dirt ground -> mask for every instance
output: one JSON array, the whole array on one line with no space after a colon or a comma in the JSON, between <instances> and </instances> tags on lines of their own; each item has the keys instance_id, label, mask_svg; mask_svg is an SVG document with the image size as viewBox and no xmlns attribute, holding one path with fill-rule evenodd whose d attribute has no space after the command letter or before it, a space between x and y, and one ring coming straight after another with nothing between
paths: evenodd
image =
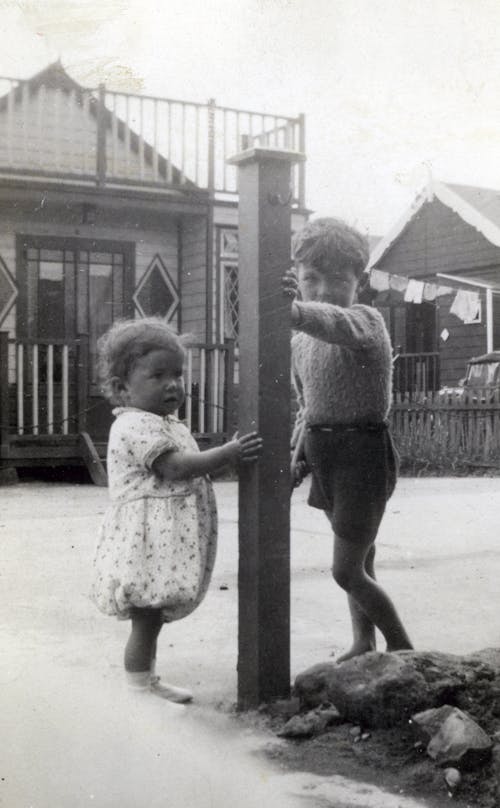
<instances>
[{"instance_id":1,"label":"dirt ground","mask_svg":"<svg viewBox=\"0 0 500 808\"><path fill-rule=\"evenodd\" d=\"M196 705L180 714L129 702L121 689L121 660L128 626L98 614L87 597L95 533L106 504L107 491L87 485L25 483L0 489L1 609L0 650L3 658L1 710L10 745L3 745L0 802L6 808L76 808L91 803L99 808L153 806L293 805L297 795L319 805L395 808L450 804L441 775L425 760L416 760L411 738L374 733L366 742L353 745L346 724L312 741L292 742L273 740L272 727L263 715L235 717L237 604L237 484L219 481L216 485L220 516L219 552L211 588L204 603L192 616L165 629L160 639L159 670L174 681L195 689ZM398 606L416 648L465 653L500 644L497 578L500 572L498 479L478 478L401 479L388 509L378 541L377 573ZM330 580L331 542L326 519L305 505L306 486L295 492L292 510L292 675L339 652L349 644L350 628L344 595ZM486 771L475 784L470 777L454 799L457 805L489 805Z\"/></svg>"}]
</instances>

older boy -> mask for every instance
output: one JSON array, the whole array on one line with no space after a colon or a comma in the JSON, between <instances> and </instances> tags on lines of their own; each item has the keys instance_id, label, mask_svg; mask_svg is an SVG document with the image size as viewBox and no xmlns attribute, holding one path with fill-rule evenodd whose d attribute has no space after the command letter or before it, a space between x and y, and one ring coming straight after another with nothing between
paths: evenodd
<instances>
[{"instance_id":1,"label":"older boy","mask_svg":"<svg viewBox=\"0 0 500 808\"><path fill-rule=\"evenodd\" d=\"M374 543L387 501L395 487L396 462L386 420L390 405L392 360L390 340L381 315L375 308L354 303L359 283L368 258L368 243L360 233L340 220L325 218L310 222L294 238L294 256L297 273L288 271L283 280L284 290L294 297L291 308L292 327L299 332L292 339L292 363L299 406L293 440L297 447L292 465L292 479L299 484L306 468L313 472L309 504L325 511L334 531L333 578L347 592L353 631L353 646L338 662L375 649L375 626L383 633L389 651L412 648L411 643L391 600L375 579L374 567L375 547ZM301 301L295 299L299 290Z\"/></svg>"}]
</instances>

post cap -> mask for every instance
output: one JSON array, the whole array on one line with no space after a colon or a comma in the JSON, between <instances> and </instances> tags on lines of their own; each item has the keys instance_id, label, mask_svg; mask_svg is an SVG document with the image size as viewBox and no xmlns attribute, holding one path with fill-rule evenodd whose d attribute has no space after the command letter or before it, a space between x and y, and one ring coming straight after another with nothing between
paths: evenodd
<instances>
[{"instance_id":1,"label":"post cap","mask_svg":"<svg viewBox=\"0 0 500 808\"><path fill-rule=\"evenodd\" d=\"M227 159L227 163L234 165L242 165L254 162L262 162L274 160L282 161L291 163L304 162L306 159L306 155L300 152L278 148L269 147L265 148L261 147L253 147L240 152Z\"/></svg>"}]
</instances>

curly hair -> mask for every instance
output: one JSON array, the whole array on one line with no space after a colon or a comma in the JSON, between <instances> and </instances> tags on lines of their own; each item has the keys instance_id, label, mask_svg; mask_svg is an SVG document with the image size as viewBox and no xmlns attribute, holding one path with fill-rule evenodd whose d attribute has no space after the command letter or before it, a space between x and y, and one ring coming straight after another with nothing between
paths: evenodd
<instances>
[{"instance_id":1,"label":"curly hair","mask_svg":"<svg viewBox=\"0 0 500 808\"><path fill-rule=\"evenodd\" d=\"M365 236L342 220L334 218L318 218L307 223L293 238L293 257L295 262L310 265L323 274L327 274L333 270L345 267L351 267L354 271L357 278L361 278L369 257L369 247L368 240Z\"/></svg>"},{"instance_id":2,"label":"curly hair","mask_svg":"<svg viewBox=\"0 0 500 808\"><path fill-rule=\"evenodd\" d=\"M137 360L154 350L165 349L176 355L185 355L184 338L175 333L161 318L149 317L150 318L123 320L115 321L108 331L99 338L97 345L98 358L97 365L97 370L103 396L115 404L121 404L113 390L113 379L118 378L125 381Z\"/></svg>"}]
</instances>

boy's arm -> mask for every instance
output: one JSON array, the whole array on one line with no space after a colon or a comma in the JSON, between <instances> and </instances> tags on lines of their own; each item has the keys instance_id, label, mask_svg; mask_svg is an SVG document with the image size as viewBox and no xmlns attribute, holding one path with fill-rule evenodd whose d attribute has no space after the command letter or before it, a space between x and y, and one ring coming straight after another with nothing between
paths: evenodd
<instances>
[{"instance_id":1,"label":"boy's arm","mask_svg":"<svg viewBox=\"0 0 500 808\"><path fill-rule=\"evenodd\" d=\"M305 404L302 385L300 378L293 365L293 353L292 356L292 380L296 395L297 407L291 441L291 479L292 489L298 486L309 472L305 455Z\"/></svg>"},{"instance_id":2,"label":"boy's arm","mask_svg":"<svg viewBox=\"0 0 500 808\"><path fill-rule=\"evenodd\" d=\"M380 313L374 308L359 304L346 308L327 303L293 301L292 306L292 327L324 342L341 345L354 350L368 350L372 348L379 348L389 340L384 321Z\"/></svg>"},{"instance_id":3,"label":"boy's arm","mask_svg":"<svg viewBox=\"0 0 500 808\"><path fill-rule=\"evenodd\" d=\"M297 406L291 440L291 450L295 449L301 437L304 425L305 407L302 385L299 377L292 365L292 381L296 396Z\"/></svg>"}]
</instances>

